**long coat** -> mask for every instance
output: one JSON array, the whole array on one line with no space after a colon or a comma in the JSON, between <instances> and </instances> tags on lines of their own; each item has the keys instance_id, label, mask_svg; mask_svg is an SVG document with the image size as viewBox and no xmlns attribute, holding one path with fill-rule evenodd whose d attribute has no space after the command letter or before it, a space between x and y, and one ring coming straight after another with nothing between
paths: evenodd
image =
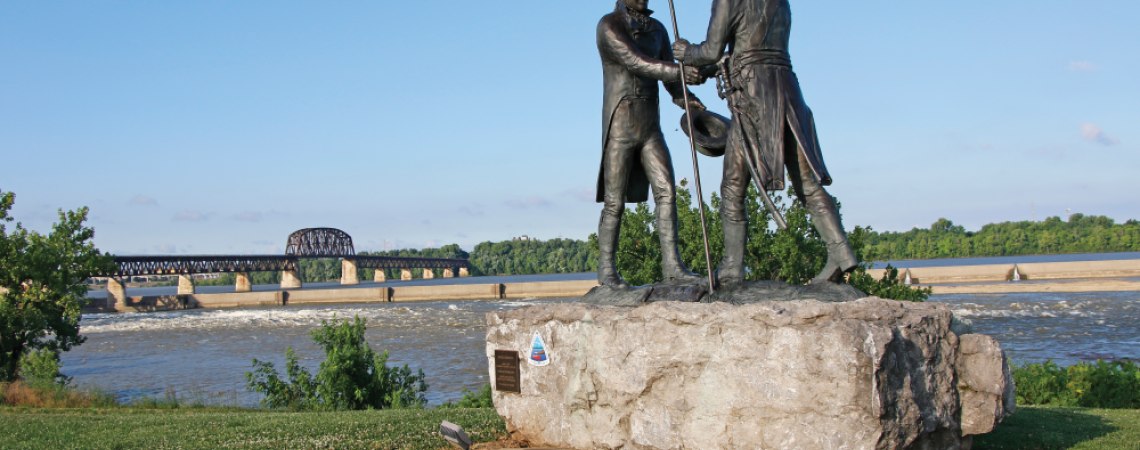
<instances>
[{"instance_id":1,"label":"long coat","mask_svg":"<svg viewBox=\"0 0 1140 450\"><path fill-rule=\"evenodd\" d=\"M732 128L729 133L728 151L742 150L748 152L765 187L769 190L784 189L784 166L785 148L797 147L822 185L830 185L832 180L823 161L812 112L805 102L787 50L791 24L791 14L788 0L714 0L706 42L688 47L684 59L685 63L698 66L716 63L728 48L728 100L733 113Z\"/></svg>"},{"instance_id":2,"label":"long coat","mask_svg":"<svg viewBox=\"0 0 1140 450\"><path fill-rule=\"evenodd\" d=\"M643 26L630 17L623 2L619 1L616 10L600 19L597 28L597 44L602 63L604 82L602 133L603 158L599 171L596 199L599 203L603 202L605 181L605 147L608 140L612 116L623 99L636 96L657 98L659 94L658 80L666 81L665 86L678 104L683 103L683 88L679 65L673 62L669 38L665 28L659 21L651 18L647 26ZM624 200L631 203L648 201L650 184L639 159L635 158L634 165L631 169Z\"/></svg>"}]
</instances>

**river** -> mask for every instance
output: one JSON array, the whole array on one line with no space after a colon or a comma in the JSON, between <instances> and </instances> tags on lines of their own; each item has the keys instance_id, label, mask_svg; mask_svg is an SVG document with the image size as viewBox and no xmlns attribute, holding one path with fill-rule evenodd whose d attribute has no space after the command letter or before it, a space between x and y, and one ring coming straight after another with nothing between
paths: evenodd
<instances>
[{"instance_id":1,"label":"river","mask_svg":"<svg viewBox=\"0 0 1140 450\"><path fill-rule=\"evenodd\" d=\"M83 315L82 332L89 340L63 356L63 373L74 377L78 385L105 388L124 397L159 396L169 390L187 397L201 398L224 404L255 405L259 397L244 390L244 373L250 370L252 358L274 362L282 373L286 348L294 347L305 365L314 369L324 357L312 344L307 333L326 319L360 316L368 320L367 339L374 349L390 351L390 363L424 370L429 386L427 397L431 405L458 398L464 388L476 389L487 382L487 366L484 354L485 312L575 299L536 299L334 305ZM1112 292L1106 293L935 295L930 300L948 304L958 315L973 320L976 331L994 336L1017 364L1052 359L1063 365L1103 358L1130 358L1140 360L1140 292Z\"/></svg>"}]
</instances>

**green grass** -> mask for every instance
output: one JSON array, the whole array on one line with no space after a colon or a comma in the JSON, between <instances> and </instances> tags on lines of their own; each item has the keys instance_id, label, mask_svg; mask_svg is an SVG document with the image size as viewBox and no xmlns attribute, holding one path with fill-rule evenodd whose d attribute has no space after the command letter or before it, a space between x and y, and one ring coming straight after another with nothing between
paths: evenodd
<instances>
[{"instance_id":1,"label":"green grass","mask_svg":"<svg viewBox=\"0 0 1140 450\"><path fill-rule=\"evenodd\" d=\"M0 407L0 449L186 449L209 448L234 449L442 449L449 446L438 433L440 423L445 420L460 424L476 443L492 441L506 434L504 422L493 409L402 410L327 412L287 412L262 410L188 409L161 410L133 408L91 409L53 409Z\"/></svg>"},{"instance_id":2,"label":"green grass","mask_svg":"<svg viewBox=\"0 0 1140 450\"><path fill-rule=\"evenodd\" d=\"M395 410L331 412L285 412L260 410L210 409L148 409L127 407L103 409L56 409L0 407L0 448L7 449L186 449L209 448L264 449L443 449L449 446L437 433L440 421L447 420L461 425L476 442L492 441L505 435L504 423L492 409ZM1009 418L992 433L974 438L974 450L1140 450L1140 410L1119 410L1041 407L1020 407L1018 413Z\"/></svg>"},{"instance_id":3,"label":"green grass","mask_svg":"<svg viewBox=\"0 0 1140 450\"><path fill-rule=\"evenodd\" d=\"M1140 450L1140 410L1114 409L1099 409L1019 406L1018 412L1008 418L991 433L975 437L973 450L1059 450L1063 449L1084 450Z\"/></svg>"}]
</instances>

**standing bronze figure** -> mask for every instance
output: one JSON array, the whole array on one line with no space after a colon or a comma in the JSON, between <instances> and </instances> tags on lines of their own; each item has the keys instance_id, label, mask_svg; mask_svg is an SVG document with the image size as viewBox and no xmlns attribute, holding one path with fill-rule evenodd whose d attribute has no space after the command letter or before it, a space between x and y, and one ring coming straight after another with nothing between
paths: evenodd
<instances>
[{"instance_id":1,"label":"standing bronze figure","mask_svg":"<svg viewBox=\"0 0 1140 450\"><path fill-rule=\"evenodd\" d=\"M663 82L674 103L683 108L686 91L683 81L698 83L704 80L695 68L683 71L672 59L668 34L660 22L650 17L652 11L647 8L648 0L619 0L614 11L601 19L597 27L597 44L603 67L604 85L602 136L603 151L597 187L597 201L604 204L599 224L598 239L600 251L598 273L599 283L604 286L625 286L614 265L624 204L648 201L648 190L652 188L663 262L663 274L666 282L697 283L700 279L685 267L679 256L673 166L660 126L658 81ZM693 110L702 112L705 108L696 97L688 93Z\"/></svg>"},{"instance_id":2,"label":"standing bronze figure","mask_svg":"<svg viewBox=\"0 0 1140 450\"><path fill-rule=\"evenodd\" d=\"M732 112L733 119L723 168L721 212L725 247L724 257L716 273L717 280L725 285L744 281L743 255L747 238L747 216L744 206L744 196L751 177L763 185L756 188L772 191L784 189L784 167L789 171L796 195L809 211L814 225L827 245L828 259L823 271L813 279L812 284L828 281L836 282L855 268L857 262L843 229L835 202L823 187L831 184L832 180L824 164L815 129L812 113L804 101L788 52L791 18L789 0L714 0L706 42L694 46L680 38L673 46L673 56L688 65L699 66L719 63L724 92Z\"/></svg>"}]
</instances>

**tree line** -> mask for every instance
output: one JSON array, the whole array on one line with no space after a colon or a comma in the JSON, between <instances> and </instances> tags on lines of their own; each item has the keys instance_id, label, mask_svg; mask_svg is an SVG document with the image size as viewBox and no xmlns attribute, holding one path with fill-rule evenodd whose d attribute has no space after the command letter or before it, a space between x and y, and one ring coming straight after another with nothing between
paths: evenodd
<instances>
[{"instance_id":1,"label":"tree line","mask_svg":"<svg viewBox=\"0 0 1140 450\"><path fill-rule=\"evenodd\" d=\"M1118 224L1112 219L1104 216L1089 216L1077 213L1064 220L1057 216L1049 217L1042 222L1027 221L987 224L975 233L942 217L928 228L917 228L904 232L871 232L866 237L866 244L877 257L886 260L922 259L1053 254L1119 252L1140 251L1140 222L1134 219Z\"/></svg>"}]
</instances>

